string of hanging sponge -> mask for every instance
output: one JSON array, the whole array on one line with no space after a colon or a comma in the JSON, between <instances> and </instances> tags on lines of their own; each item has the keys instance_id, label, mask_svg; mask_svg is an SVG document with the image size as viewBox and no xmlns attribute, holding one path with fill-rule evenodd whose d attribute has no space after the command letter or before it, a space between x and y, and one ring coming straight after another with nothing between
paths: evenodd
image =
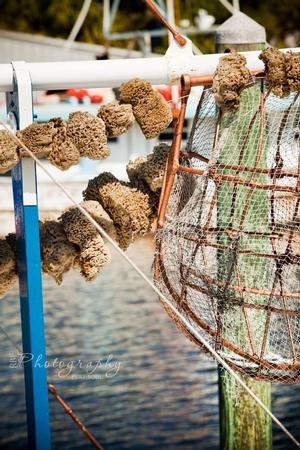
<instances>
[{"instance_id":1,"label":"string of hanging sponge","mask_svg":"<svg viewBox=\"0 0 300 450\"><path fill-rule=\"evenodd\" d=\"M107 144L108 138L119 136L127 132L136 120L147 139L155 137L167 128L173 118L170 106L158 92L154 90L149 82L142 80L133 80L121 85L121 100L112 102L99 108L96 117L87 112L75 112L70 114L68 121L64 122L61 118L53 118L47 123L34 123L22 130L17 132L18 137L27 148L38 158L48 158L49 162L61 170L67 170L72 166L78 164L82 156L95 160L102 160L108 158L110 154L110 150ZM12 169L22 157L26 157L28 152L16 142L11 134L4 130L0 130L0 173L5 173Z\"/></svg>"},{"instance_id":2,"label":"string of hanging sponge","mask_svg":"<svg viewBox=\"0 0 300 450\"><path fill-rule=\"evenodd\" d=\"M167 144L160 144L154 148L152 154L129 162L127 168L130 182L120 181L110 173L105 172L89 181L87 187L83 193L84 201L80 204L106 232L111 238L117 241L120 247L124 250L139 237L143 236L150 231L157 214L158 201L163 179L164 168L170 148ZM111 256L104 240L92 224L76 206L72 206L62 213L57 220L46 220L40 223L40 236L42 269L44 273L52 277L57 284L61 284L65 273L72 269L78 269L86 281L92 281L102 269L110 260ZM16 283L18 278L16 239L15 233L10 233L4 238L0 239L0 297L4 296Z\"/></svg>"}]
</instances>

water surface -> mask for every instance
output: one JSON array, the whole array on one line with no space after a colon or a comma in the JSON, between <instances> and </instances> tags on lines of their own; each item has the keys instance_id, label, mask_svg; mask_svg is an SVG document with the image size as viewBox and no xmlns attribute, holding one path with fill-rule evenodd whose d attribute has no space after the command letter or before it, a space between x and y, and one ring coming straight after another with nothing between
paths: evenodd
<instances>
[{"instance_id":1,"label":"water surface","mask_svg":"<svg viewBox=\"0 0 300 450\"><path fill-rule=\"evenodd\" d=\"M49 277L44 278L44 303L47 340L47 358L51 363L56 357L60 361L101 361L104 365L93 374L102 378L86 379L86 369L74 368L68 376L64 376L55 368L49 368L49 382L54 383L61 394L107 450L133 449L137 450L164 449L169 450L218 449L218 406L216 365L200 353L175 327L152 292L118 255L114 253L112 262L93 283L86 284L76 272L68 274L62 286L58 287ZM15 348L0 334L0 370L1 396L0 447L6 450L26 448L26 433L23 375L22 368L9 368L10 357L16 354ZM56 402L51 397L50 402L53 448L63 450L79 449L83 450L93 448ZM300 440L300 385L279 385L274 387L273 411ZM1 324L16 342L20 342L20 324L18 294L17 289L0 302ZM127 251L143 270L150 274L153 251L150 240L140 240ZM292 445L278 429L274 429L274 450L294 449ZM119 371L106 370L109 363L119 363Z\"/></svg>"}]
</instances>

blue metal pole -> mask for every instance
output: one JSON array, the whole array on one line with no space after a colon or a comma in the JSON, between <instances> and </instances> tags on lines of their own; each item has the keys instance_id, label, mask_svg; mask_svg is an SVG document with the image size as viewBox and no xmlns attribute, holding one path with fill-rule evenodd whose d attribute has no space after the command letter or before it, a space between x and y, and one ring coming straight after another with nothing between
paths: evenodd
<instances>
[{"instance_id":1,"label":"blue metal pole","mask_svg":"<svg viewBox=\"0 0 300 450\"><path fill-rule=\"evenodd\" d=\"M12 171L12 175L16 231L21 313L22 331L22 340L24 359L24 369L28 439L28 446L30 450L51 450L51 441L49 419L47 378L45 348L41 266L37 192L35 163L29 158L24 158ZM7 95L7 110L14 113L19 130L32 123L33 117L32 94L31 81L24 62L13 63L15 87L13 93Z\"/></svg>"}]
</instances>

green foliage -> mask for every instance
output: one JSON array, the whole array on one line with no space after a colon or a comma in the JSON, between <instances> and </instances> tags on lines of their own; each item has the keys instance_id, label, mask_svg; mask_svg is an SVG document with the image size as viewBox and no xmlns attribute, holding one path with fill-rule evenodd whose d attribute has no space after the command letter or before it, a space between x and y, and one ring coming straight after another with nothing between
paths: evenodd
<instances>
[{"instance_id":1,"label":"green foliage","mask_svg":"<svg viewBox=\"0 0 300 450\"><path fill-rule=\"evenodd\" d=\"M82 5L82 0L12 0L8 1L0 0L0 8L1 12L0 19L0 28L14 31L18 31L32 33L37 33L50 36L66 38L69 34L74 24ZM101 28L102 30L102 7L100 3L93 1L87 17L77 39L88 42L97 43L103 42Z\"/></svg>"},{"instance_id":2,"label":"green foliage","mask_svg":"<svg viewBox=\"0 0 300 450\"><path fill-rule=\"evenodd\" d=\"M0 28L17 31L38 33L58 37L67 37L76 19L82 5L82 0L0 0L1 13L0 18ZM299 24L300 20L300 0L263 0L240 0L241 10L265 26L267 30L268 40L278 46L284 46L286 37L291 34L295 36L296 43L300 44ZM112 31L118 32L148 28L157 28L161 25L146 8L142 0L129 1L122 0ZM192 23L200 7L205 9L216 18L216 24L221 23L229 17L228 11L216 0L174 0L177 23L181 19L188 18ZM103 43L102 26L102 1L93 0L89 13L77 39L88 42ZM213 38L204 36L192 36L195 42L203 52L211 52L214 48ZM164 50L167 40L156 42L157 49ZM117 44L126 46L126 42L122 41Z\"/></svg>"}]
</instances>

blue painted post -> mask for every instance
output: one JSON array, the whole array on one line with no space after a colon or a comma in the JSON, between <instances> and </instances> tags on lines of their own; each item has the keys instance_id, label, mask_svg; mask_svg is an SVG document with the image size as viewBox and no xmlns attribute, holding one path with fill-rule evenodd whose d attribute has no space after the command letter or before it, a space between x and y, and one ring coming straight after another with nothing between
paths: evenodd
<instances>
[{"instance_id":1,"label":"blue painted post","mask_svg":"<svg viewBox=\"0 0 300 450\"><path fill-rule=\"evenodd\" d=\"M34 161L29 158L25 158L13 169L12 174L15 216L17 245L22 333L22 340L24 359L24 373L27 416L28 446L30 450L51 450L51 444L48 404L48 398L45 346L42 288L39 230L36 176L36 169ZM21 129L29 125L33 120L32 90L30 77L25 63L21 62L12 63L14 71L14 92L7 94L7 110L15 116L17 128Z\"/></svg>"}]
</instances>

